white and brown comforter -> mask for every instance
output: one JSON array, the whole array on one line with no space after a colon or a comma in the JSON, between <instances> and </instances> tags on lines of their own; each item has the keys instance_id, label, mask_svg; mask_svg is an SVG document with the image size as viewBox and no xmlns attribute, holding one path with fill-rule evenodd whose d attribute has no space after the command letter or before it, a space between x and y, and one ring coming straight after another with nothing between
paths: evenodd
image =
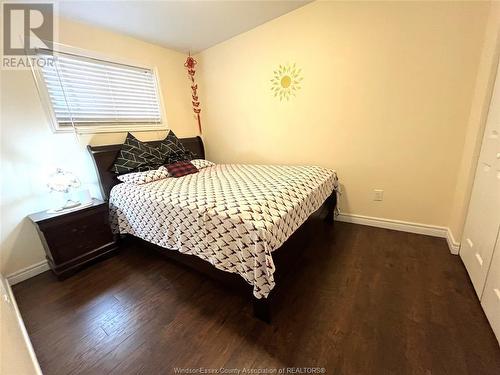
<instances>
[{"instance_id":1,"label":"white and brown comforter","mask_svg":"<svg viewBox=\"0 0 500 375\"><path fill-rule=\"evenodd\" d=\"M178 178L171 177L141 185L122 183L112 189L110 197L110 208L111 222L115 233L131 234L162 247L197 256L209 262L220 270L239 274L254 288L253 292L256 298L267 297L275 285L273 275L275 268L271 252L281 246L285 241L325 200L338 186L336 172L320 167L293 166L243 165L228 164L207 167L197 173Z\"/></svg>"}]
</instances>

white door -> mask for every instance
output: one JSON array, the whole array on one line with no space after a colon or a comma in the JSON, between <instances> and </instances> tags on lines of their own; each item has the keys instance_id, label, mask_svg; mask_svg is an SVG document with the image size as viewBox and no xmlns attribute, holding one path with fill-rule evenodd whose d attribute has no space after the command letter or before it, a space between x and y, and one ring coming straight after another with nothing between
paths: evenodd
<instances>
[{"instance_id":1,"label":"white door","mask_svg":"<svg viewBox=\"0 0 500 375\"><path fill-rule=\"evenodd\" d=\"M477 294L481 298L490 266L500 225L500 72L498 71L493 95L490 107L480 155L479 159L468 213L461 245L460 255L467 269Z\"/></svg>"},{"instance_id":2,"label":"white door","mask_svg":"<svg viewBox=\"0 0 500 375\"><path fill-rule=\"evenodd\" d=\"M491 263L481 301L481 304L500 344L500 231L499 231L496 245L492 261Z\"/></svg>"}]
</instances>

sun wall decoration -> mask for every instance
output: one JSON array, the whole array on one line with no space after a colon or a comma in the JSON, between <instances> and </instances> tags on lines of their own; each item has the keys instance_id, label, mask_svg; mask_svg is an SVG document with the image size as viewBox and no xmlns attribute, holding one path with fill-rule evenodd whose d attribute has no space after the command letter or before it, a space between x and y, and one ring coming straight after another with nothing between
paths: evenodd
<instances>
[{"instance_id":1,"label":"sun wall decoration","mask_svg":"<svg viewBox=\"0 0 500 375\"><path fill-rule=\"evenodd\" d=\"M282 101L285 99L288 101L290 97L295 96L297 92L301 87L301 81L304 79L301 75L301 69L297 68L295 63L291 64L279 65L278 69L274 70L274 75L271 81L271 89L275 97L279 97L280 101Z\"/></svg>"}]
</instances>

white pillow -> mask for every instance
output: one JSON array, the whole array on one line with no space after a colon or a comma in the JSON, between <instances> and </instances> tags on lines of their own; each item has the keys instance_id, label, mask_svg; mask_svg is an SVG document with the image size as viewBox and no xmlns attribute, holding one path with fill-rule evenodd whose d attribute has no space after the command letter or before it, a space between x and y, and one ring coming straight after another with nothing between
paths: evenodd
<instances>
[{"instance_id":1,"label":"white pillow","mask_svg":"<svg viewBox=\"0 0 500 375\"><path fill-rule=\"evenodd\" d=\"M138 185L144 184L162 179L169 177L168 171L165 169L160 167L159 169L147 171L129 173L122 175L117 176L118 179L123 182Z\"/></svg>"},{"instance_id":2,"label":"white pillow","mask_svg":"<svg viewBox=\"0 0 500 375\"><path fill-rule=\"evenodd\" d=\"M191 160L191 162L198 170L208 167L213 166L216 164L212 162L204 159L193 159L195 160Z\"/></svg>"}]
</instances>

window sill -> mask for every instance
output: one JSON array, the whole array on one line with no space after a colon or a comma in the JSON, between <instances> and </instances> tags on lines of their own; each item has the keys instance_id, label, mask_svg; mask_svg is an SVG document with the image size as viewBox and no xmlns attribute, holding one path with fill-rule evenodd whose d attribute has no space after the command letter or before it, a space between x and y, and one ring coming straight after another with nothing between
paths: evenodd
<instances>
[{"instance_id":1,"label":"window sill","mask_svg":"<svg viewBox=\"0 0 500 375\"><path fill-rule=\"evenodd\" d=\"M79 134L113 133L129 132L150 131L161 131L168 130L167 126L162 124L160 125L130 125L125 124L121 125L113 125L91 126L76 126L74 130L72 127L68 127L60 128L53 129L54 133L71 133L75 131Z\"/></svg>"}]
</instances>

